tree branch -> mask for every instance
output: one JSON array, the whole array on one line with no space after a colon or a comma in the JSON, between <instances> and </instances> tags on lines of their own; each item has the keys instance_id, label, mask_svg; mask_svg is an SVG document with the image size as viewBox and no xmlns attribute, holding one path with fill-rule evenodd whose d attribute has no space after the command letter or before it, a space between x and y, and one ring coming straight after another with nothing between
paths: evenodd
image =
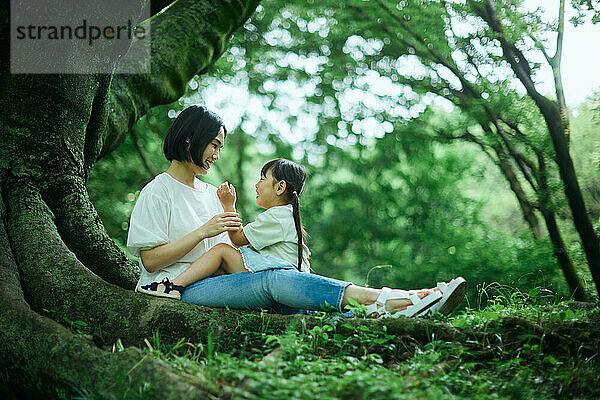
<instances>
[{"instance_id":1,"label":"tree branch","mask_svg":"<svg viewBox=\"0 0 600 400\"><path fill-rule=\"evenodd\" d=\"M549 65L552 66L553 62L553 61L552 57L550 57L545 48L543 44L531 33L527 34L534 42L537 48L541 51Z\"/></svg>"},{"instance_id":2,"label":"tree branch","mask_svg":"<svg viewBox=\"0 0 600 400\"><path fill-rule=\"evenodd\" d=\"M233 33L252 13L260 0L228 0L217 2L193 0L179 0L168 9L151 21L152 42L151 47L151 74L117 75L113 79L109 104L110 112L103 138L103 148L98 158L103 157L119 145L136 122L153 106L174 102L184 93L185 85L194 75L203 73L220 55L225 49L227 40Z\"/></svg>"},{"instance_id":3,"label":"tree branch","mask_svg":"<svg viewBox=\"0 0 600 400\"><path fill-rule=\"evenodd\" d=\"M570 137L569 132L570 132L568 114L562 79L561 67L563 43L565 26L565 0L560 0L559 15L559 27L558 27L556 51L551 63L555 83L555 87L557 99L560 110L562 122L565 128L564 131L568 142Z\"/></svg>"},{"instance_id":4,"label":"tree branch","mask_svg":"<svg viewBox=\"0 0 600 400\"><path fill-rule=\"evenodd\" d=\"M492 0L486 0L483 7L473 1L470 2L476 14L481 17L496 34L503 50L504 56L519 79L524 86L527 92L540 108L545 107L552 102L540 94L536 89L531 76L531 70L527 60L519 49L504 36L503 28L498 16L495 6Z\"/></svg>"},{"instance_id":5,"label":"tree branch","mask_svg":"<svg viewBox=\"0 0 600 400\"><path fill-rule=\"evenodd\" d=\"M507 120L503 117L499 115L498 117L499 121L503 122L510 129L517 134L519 140L531 149L536 155L543 154L543 151L538 148L519 128L516 124L511 122ZM536 176L539 171L538 169L532 161L526 158L521 159Z\"/></svg>"},{"instance_id":6,"label":"tree branch","mask_svg":"<svg viewBox=\"0 0 600 400\"><path fill-rule=\"evenodd\" d=\"M492 121L497 133L508 150L510 154L517 164L524 177L530 185L534 191L537 191L537 187L525 166L532 167L531 161L528 161L524 155L519 151L512 146L507 137L503 129L500 125L496 119Z\"/></svg>"},{"instance_id":7,"label":"tree branch","mask_svg":"<svg viewBox=\"0 0 600 400\"><path fill-rule=\"evenodd\" d=\"M529 226L534 238L537 238L541 236L541 232L538 220L534 212L534 206L531 201L528 200L527 195L523 189L521 184L516 174L512 165L508 160L509 158L503 148L499 145L493 147L498 157L498 164L505 178L509 184L511 190L515 195L521 209L523 218Z\"/></svg>"},{"instance_id":8,"label":"tree branch","mask_svg":"<svg viewBox=\"0 0 600 400\"><path fill-rule=\"evenodd\" d=\"M480 97L479 92L473 88L471 84L466 80L464 76L455 64L447 60L436 51L432 46L428 46L427 42L424 37L423 37L413 30L410 27L404 20L397 15L388 7L384 4L382 0L376 0L379 6L391 17L397 22L420 43L421 43L434 58L439 63L449 69L459 80L464 90L468 91L472 96L476 98Z\"/></svg>"},{"instance_id":9,"label":"tree branch","mask_svg":"<svg viewBox=\"0 0 600 400\"><path fill-rule=\"evenodd\" d=\"M560 0L559 11L559 23L557 35L557 39L555 55L552 58L552 65L560 65L562 54L564 36L565 24L565 0Z\"/></svg>"},{"instance_id":10,"label":"tree branch","mask_svg":"<svg viewBox=\"0 0 600 400\"><path fill-rule=\"evenodd\" d=\"M130 135L135 148L147 172L149 177L151 178L157 175L157 174L152 165L141 145L139 142L139 140L135 126L130 131Z\"/></svg>"}]
</instances>

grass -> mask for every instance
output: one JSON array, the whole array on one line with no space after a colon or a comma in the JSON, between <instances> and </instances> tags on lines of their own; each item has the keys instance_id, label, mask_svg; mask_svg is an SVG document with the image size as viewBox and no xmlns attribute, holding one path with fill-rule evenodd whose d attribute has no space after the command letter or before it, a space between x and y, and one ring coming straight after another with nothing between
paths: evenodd
<instances>
[{"instance_id":1,"label":"grass","mask_svg":"<svg viewBox=\"0 0 600 400\"><path fill-rule=\"evenodd\" d=\"M438 316L434 318L472 334L465 343L434 340L421 344L409 336L399 337L388 334L386 327L353 326L342 319L322 313L316 314L320 324L312 328L276 335L258 326L256 332L244 332L243 346L229 352L220 352L218 337L211 337L203 344L188 343L183 339L173 345L161 344L157 335L146 345L148 353L165 361L185 376L194 376L210 383L209 388L216 397L230 399L393 399L398 398L509 399L600 398L598 351L600 340L600 308L578 309L567 303L550 301L535 290L527 293L512 290L503 294L501 287L500 294L492 297L484 308L465 310L449 317Z\"/></svg>"}]
</instances>

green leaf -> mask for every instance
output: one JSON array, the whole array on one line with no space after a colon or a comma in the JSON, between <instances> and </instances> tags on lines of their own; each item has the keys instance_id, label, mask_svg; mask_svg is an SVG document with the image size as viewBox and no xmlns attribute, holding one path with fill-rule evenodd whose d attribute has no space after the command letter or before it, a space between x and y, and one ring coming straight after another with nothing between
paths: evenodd
<instances>
[{"instance_id":1,"label":"green leaf","mask_svg":"<svg viewBox=\"0 0 600 400\"><path fill-rule=\"evenodd\" d=\"M551 355L546 355L543 360L544 363L548 363L554 365L558 364L559 362L556 358Z\"/></svg>"}]
</instances>

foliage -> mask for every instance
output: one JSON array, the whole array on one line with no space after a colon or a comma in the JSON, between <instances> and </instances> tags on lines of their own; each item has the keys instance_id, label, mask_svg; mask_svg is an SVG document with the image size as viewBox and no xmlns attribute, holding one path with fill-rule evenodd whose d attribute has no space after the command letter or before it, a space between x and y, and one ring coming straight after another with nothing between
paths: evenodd
<instances>
[{"instance_id":1,"label":"foliage","mask_svg":"<svg viewBox=\"0 0 600 400\"><path fill-rule=\"evenodd\" d=\"M231 47L202 80L197 77L190 82L186 95L176 103L153 110L136 125L137 147L133 136L98 164L91 174L87 187L110 235L124 246L129 215L139 190L153 175L139 155L141 149L155 173L166 169L167 163L162 156L161 141L177 111L196 101L221 111L229 127L227 143L207 180L216 185L227 179L238 187L238 207L245 222L251 221L259 211L253 203L253 185L263 161L276 157L295 158L309 167L310 175L302 200L303 221L311 235L312 265L316 273L363 283L373 266L390 265L369 274L369 286L418 287L461 274L472 283L496 281L529 289L542 285L565 295L566 289L546 239L533 240L526 230L514 201L510 200L506 182L491 163L499 138L484 132L479 125L491 109L518 125L527 136L525 141L512 134L515 148L529 155L532 148L540 149L550 157L552 152L542 120L533 103L515 90L509 69L500 56L498 44L465 6L435 2L403 2L390 13L379 1L352 2L342 10L330 1L289 4L276 0L266 0L234 38ZM551 164L548 208L560 211L574 261L584 266L585 256L569 221L570 217L556 173ZM532 14L525 15L533 22L525 27L520 21L518 2L502 11L515 27L515 41L530 48L525 36L553 28ZM595 127L581 124L584 116L572 122L573 153L588 157ZM469 89L450 75L442 60L452 60L479 95L478 100L468 102L462 97ZM589 198L594 196L596 169L589 165L582 169ZM446 136L461 136L466 130L485 144L486 152L478 145L457 143ZM407 45L414 32L425 37L440 56L432 54L428 45ZM408 27L393 21L396 14L411 22Z\"/></svg>"},{"instance_id":2,"label":"foliage","mask_svg":"<svg viewBox=\"0 0 600 400\"><path fill-rule=\"evenodd\" d=\"M344 398L371 399L403 397L432 398L444 397L485 399L490 398L530 398L541 399L561 397L594 398L600 393L596 378L600 370L597 359L599 334L597 325L600 314L598 307L585 310L573 309L566 303L553 304L533 291L500 299L480 310L469 310L454 317L443 317L444 321L466 332L487 332L490 336L501 335L504 341L492 345L483 338L465 342L447 342L433 338L426 343L419 343L409 336L397 337L387 334L385 325L380 329L364 325L353 326L331 316L320 314L321 324L309 329L278 335L269 334L268 330L246 333L251 339L240 349L229 352L218 351L219 337L210 339L211 345L187 343L184 339L174 345L161 345L158 336L146 348L150 355L166 361L181 374L210 382L210 392L217 397L250 399L273 398ZM587 334L571 337L581 345L578 352L572 353L568 346L549 346L550 337L558 332L568 331L570 325L578 335L586 331L574 327L588 327ZM523 324L530 323L548 327L546 333L511 331L510 321L517 319ZM351 330L352 335L338 335L341 329Z\"/></svg>"},{"instance_id":3,"label":"foliage","mask_svg":"<svg viewBox=\"0 0 600 400\"><path fill-rule=\"evenodd\" d=\"M323 1L309 6L272 0L264 2L253 17L235 37L228 57L217 63L215 74L225 81L235 81L260 99L268 113L252 125L269 131L296 132L295 152L313 166L314 173L343 169L343 158L350 154L355 160L363 158L384 135L409 137L427 148L431 138L443 141L465 140L475 143L502 170L517 198L525 216L534 214L533 208L551 214L566 204L557 170L547 125L532 99L519 93L513 71L504 57L499 35L483 19L479 10L485 2L468 2L406 1L398 3L379 0L350 2L342 9L335 2ZM520 1L502 1L495 4L504 27L503 35L530 59L530 55L547 45L540 38L556 31L555 25L544 22L539 12L525 12ZM354 201L370 207L364 188L375 185L362 183L360 190L350 184L344 187L328 186L330 190L340 189L347 194L352 190ZM435 107L436 118L426 117L426 104L433 102L455 106L449 119ZM526 217L535 236L540 236L537 217ZM404 129L412 118L429 128ZM527 69L534 77L541 64L528 61ZM381 262L377 259L368 265L395 264L388 260ZM368 168L382 168L374 163L365 163L362 173ZM355 244L351 237L344 238L340 239L351 246ZM279 114L276 126L269 115ZM367 250L372 255L378 246L374 245ZM435 203L435 213L443 208Z\"/></svg>"},{"instance_id":4,"label":"foliage","mask_svg":"<svg viewBox=\"0 0 600 400\"><path fill-rule=\"evenodd\" d=\"M600 22L600 2L597 0L572 0L572 4L576 11L577 11L576 15L572 17L571 21L576 25L583 23L588 17L592 23L597 24Z\"/></svg>"},{"instance_id":5,"label":"foliage","mask_svg":"<svg viewBox=\"0 0 600 400\"><path fill-rule=\"evenodd\" d=\"M600 130L600 92L597 92L577 108L577 113L572 119L573 132L571 140L571 146L574 161L589 211L590 215L595 222L598 232L600 232L600 143L597 138Z\"/></svg>"}]
</instances>

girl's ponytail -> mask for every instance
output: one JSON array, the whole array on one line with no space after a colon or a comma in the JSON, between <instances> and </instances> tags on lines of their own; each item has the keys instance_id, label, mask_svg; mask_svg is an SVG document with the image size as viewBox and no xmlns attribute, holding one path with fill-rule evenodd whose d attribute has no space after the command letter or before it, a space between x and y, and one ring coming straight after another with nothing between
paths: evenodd
<instances>
[{"instance_id":1,"label":"girl's ponytail","mask_svg":"<svg viewBox=\"0 0 600 400\"><path fill-rule=\"evenodd\" d=\"M292 198L293 216L297 235L298 239L298 259L297 270L301 271L302 260L303 244L303 230L301 222L299 206L299 199L298 194L295 189L292 193Z\"/></svg>"}]
</instances>

